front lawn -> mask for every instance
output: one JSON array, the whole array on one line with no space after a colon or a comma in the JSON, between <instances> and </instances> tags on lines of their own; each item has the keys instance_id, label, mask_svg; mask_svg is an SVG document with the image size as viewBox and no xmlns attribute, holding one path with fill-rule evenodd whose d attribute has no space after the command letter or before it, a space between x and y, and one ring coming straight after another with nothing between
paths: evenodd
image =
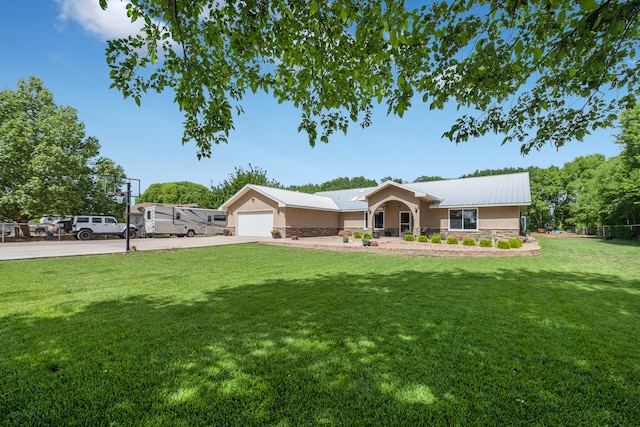
<instances>
[{"instance_id":1,"label":"front lawn","mask_svg":"<svg viewBox=\"0 0 640 427\"><path fill-rule=\"evenodd\" d=\"M275 246L247 245L86 257L0 262L0 426L77 426L335 425L635 425L640 418L640 245L595 240L541 238L543 256L515 258L460 258L403 256L322 251Z\"/></svg>"}]
</instances>

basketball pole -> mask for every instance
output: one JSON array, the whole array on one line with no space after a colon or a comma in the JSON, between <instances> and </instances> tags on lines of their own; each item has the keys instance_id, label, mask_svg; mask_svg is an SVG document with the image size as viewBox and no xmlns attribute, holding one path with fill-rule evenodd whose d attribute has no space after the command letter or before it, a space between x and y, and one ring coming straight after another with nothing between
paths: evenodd
<instances>
[{"instance_id":1,"label":"basketball pole","mask_svg":"<svg viewBox=\"0 0 640 427\"><path fill-rule=\"evenodd\" d=\"M130 214L132 191L132 182L137 181L137 189L135 197L140 197L140 180L136 178L97 175L98 179L103 180L104 190L105 194L116 198L117 203L121 203L126 200L125 204L126 214L125 212L126 220L125 240L126 244L125 251L126 253L130 252L130 242L129 233L131 225L130 218ZM126 194L121 190L121 186L126 185ZM114 186L111 190L107 191L110 183Z\"/></svg>"},{"instance_id":2,"label":"basketball pole","mask_svg":"<svg viewBox=\"0 0 640 427\"><path fill-rule=\"evenodd\" d=\"M130 213L131 191L131 184L130 180L127 180L126 204L126 229L125 233L126 241L126 245L125 252L128 253L130 252L130 240L129 236L130 220Z\"/></svg>"}]
</instances>

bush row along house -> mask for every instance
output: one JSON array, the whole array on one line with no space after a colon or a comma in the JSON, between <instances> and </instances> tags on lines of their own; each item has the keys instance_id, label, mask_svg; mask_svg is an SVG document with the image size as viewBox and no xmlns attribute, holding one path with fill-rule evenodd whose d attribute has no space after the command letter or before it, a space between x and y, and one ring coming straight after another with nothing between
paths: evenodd
<instances>
[{"instance_id":1,"label":"bush row along house","mask_svg":"<svg viewBox=\"0 0 640 427\"><path fill-rule=\"evenodd\" d=\"M387 181L375 187L322 192L312 194L248 184L223 204L220 209L228 212L228 227L238 236L271 236L272 230L277 229L283 237L294 236L304 237L337 235L340 230L347 230L373 233L377 232L389 236L399 236L406 232L414 234L438 234L465 236L489 235L495 238L516 237L524 230L522 220L531 202L529 174L522 173L404 184Z\"/></svg>"}]
</instances>

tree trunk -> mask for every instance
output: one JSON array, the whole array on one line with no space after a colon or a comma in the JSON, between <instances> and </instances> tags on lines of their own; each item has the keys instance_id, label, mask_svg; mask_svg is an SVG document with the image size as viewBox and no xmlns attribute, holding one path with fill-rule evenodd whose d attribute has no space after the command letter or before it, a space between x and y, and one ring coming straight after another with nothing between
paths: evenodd
<instances>
[{"instance_id":1,"label":"tree trunk","mask_svg":"<svg viewBox=\"0 0 640 427\"><path fill-rule=\"evenodd\" d=\"M22 236L27 239L31 239L31 236L28 225L26 224L20 224L20 231ZM16 240L18 237L19 236L16 236Z\"/></svg>"}]
</instances>

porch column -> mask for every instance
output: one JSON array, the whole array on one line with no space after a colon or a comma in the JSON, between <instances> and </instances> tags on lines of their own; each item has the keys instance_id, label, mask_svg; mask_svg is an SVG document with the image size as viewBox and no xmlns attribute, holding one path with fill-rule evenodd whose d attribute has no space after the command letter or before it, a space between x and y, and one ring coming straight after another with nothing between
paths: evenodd
<instances>
[{"instance_id":1,"label":"porch column","mask_svg":"<svg viewBox=\"0 0 640 427\"><path fill-rule=\"evenodd\" d=\"M414 219L413 235L417 237L418 236L420 235L420 231L421 227L420 222L420 215L421 211L419 205L414 206L414 212L412 212Z\"/></svg>"}]
</instances>

